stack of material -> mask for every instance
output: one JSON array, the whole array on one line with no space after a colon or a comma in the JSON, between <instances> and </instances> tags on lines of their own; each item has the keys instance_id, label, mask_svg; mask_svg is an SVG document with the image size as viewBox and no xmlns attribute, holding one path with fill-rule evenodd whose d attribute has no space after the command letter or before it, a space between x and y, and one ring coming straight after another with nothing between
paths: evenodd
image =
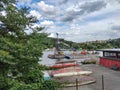
<instances>
[{"instance_id":1,"label":"stack of material","mask_svg":"<svg viewBox=\"0 0 120 90\"><path fill-rule=\"evenodd\" d=\"M56 74L65 73L70 72L74 72L74 71L78 72L83 70L81 69L80 68L75 66L76 67L71 67L63 68L58 70L54 70L50 72L50 75L53 76Z\"/></svg>"},{"instance_id":2,"label":"stack of material","mask_svg":"<svg viewBox=\"0 0 120 90\"><path fill-rule=\"evenodd\" d=\"M78 81L78 85L82 85L91 83L95 82L95 79L93 79L95 78L88 76L94 72L90 71L83 70L79 67L80 65L79 64L75 62L74 63L70 62L72 63L68 62L64 63L64 60L61 64L59 61L59 64L56 64L52 66L49 67L53 68L58 70L53 70L49 72L49 73L53 80L55 80L61 83L62 84L64 84L64 86L75 86L76 84L76 78Z\"/></svg>"},{"instance_id":3,"label":"stack of material","mask_svg":"<svg viewBox=\"0 0 120 90\"><path fill-rule=\"evenodd\" d=\"M68 72L55 74L54 73L53 77L63 77L70 76L83 75L89 75L93 72L89 71L71 71L73 72Z\"/></svg>"},{"instance_id":4,"label":"stack of material","mask_svg":"<svg viewBox=\"0 0 120 90\"><path fill-rule=\"evenodd\" d=\"M68 67L70 68L65 68L57 70L52 71L51 74L52 77L64 77L69 76L82 75L88 75L92 74L92 71L84 71L79 68L73 67Z\"/></svg>"},{"instance_id":5,"label":"stack of material","mask_svg":"<svg viewBox=\"0 0 120 90\"><path fill-rule=\"evenodd\" d=\"M79 66L79 64L75 63L63 63L59 64L53 64L55 65L49 67L53 68L62 68L75 66Z\"/></svg>"}]
</instances>

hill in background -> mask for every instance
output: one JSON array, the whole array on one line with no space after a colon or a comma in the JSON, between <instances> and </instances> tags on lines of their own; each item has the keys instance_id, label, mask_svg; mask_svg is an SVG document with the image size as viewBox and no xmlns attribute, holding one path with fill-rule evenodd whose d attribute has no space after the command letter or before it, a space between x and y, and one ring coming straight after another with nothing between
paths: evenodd
<instances>
[{"instance_id":1,"label":"hill in background","mask_svg":"<svg viewBox=\"0 0 120 90\"><path fill-rule=\"evenodd\" d=\"M79 49L86 50L92 50L103 49L116 48L120 48L120 38L115 39L103 40L89 41L90 42L76 43L71 41L67 41L63 39L60 39L61 44L60 45L61 48L66 49L72 49L81 50ZM56 39L54 38L49 38L48 42L46 43L48 43L48 47L51 48L55 47Z\"/></svg>"}]
</instances>

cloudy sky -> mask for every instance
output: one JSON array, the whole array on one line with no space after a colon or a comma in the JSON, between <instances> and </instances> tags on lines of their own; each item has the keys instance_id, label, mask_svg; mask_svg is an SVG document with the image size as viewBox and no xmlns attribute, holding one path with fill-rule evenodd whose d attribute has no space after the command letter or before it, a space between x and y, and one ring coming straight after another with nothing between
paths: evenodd
<instances>
[{"instance_id":1,"label":"cloudy sky","mask_svg":"<svg viewBox=\"0 0 120 90\"><path fill-rule=\"evenodd\" d=\"M19 6L26 6L31 8L30 10L30 14L37 17L39 21L35 26L44 26L46 27L45 32L50 33L51 33L50 37L56 37L56 33L59 33L59 37L61 38L65 38L63 39L76 42L82 42L99 40L103 40L115 38L120 38L120 0L19 0L18 5Z\"/></svg>"}]
</instances>

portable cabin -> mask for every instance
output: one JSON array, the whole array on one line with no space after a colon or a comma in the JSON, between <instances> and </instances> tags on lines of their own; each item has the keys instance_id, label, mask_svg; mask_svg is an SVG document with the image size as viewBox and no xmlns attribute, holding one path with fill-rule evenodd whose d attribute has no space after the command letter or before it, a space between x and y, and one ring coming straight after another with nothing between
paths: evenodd
<instances>
[{"instance_id":1,"label":"portable cabin","mask_svg":"<svg viewBox=\"0 0 120 90\"><path fill-rule=\"evenodd\" d=\"M103 53L103 55L104 56L100 57L100 65L103 65L104 66L112 69L113 68L119 69L120 71L120 49L105 49L100 51L104 52Z\"/></svg>"}]
</instances>

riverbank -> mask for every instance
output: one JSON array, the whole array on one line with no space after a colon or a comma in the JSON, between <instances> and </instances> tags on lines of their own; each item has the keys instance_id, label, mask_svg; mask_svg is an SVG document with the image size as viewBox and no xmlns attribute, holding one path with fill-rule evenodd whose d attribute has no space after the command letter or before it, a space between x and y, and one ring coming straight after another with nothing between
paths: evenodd
<instances>
[{"instance_id":1,"label":"riverbank","mask_svg":"<svg viewBox=\"0 0 120 90\"><path fill-rule=\"evenodd\" d=\"M120 90L120 71L115 71L99 65L95 64L90 64L86 65L81 65L80 67L86 70L90 70L94 72L93 73L91 76L92 76L96 79L96 83L91 84L87 85L79 86L78 90L102 90L102 75L104 75L104 90ZM76 90L76 87L66 87L68 88L64 88L64 90Z\"/></svg>"}]
</instances>

